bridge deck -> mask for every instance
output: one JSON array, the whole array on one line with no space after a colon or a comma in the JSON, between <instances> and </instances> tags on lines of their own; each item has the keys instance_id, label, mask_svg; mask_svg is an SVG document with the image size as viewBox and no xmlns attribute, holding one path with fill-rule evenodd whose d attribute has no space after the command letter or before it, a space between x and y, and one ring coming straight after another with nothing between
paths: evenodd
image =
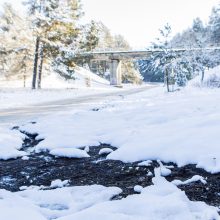
<instances>
[{"instance_id":1,"label":"bridge deck","mask_svg":"<svg viewBox=\"0 0 220 220\"><path fill-rule=\"evenodd\" d=\"M120 51L98 51L84 52L78 53L74 56L77 58L82 58L101 59L109 60L108 59L112 60L117 59L121 60L122 59L129 59L142 58L146 58L155 53L158 53L165 52L165 50L161 49L148 49L146 50L140 50ZM166 51L171 52L179 52L177 53L188 51L207 51L220 50L220 47L206 47L204 48L175 48L167 49Z\"/></svg>"}]
</instances>

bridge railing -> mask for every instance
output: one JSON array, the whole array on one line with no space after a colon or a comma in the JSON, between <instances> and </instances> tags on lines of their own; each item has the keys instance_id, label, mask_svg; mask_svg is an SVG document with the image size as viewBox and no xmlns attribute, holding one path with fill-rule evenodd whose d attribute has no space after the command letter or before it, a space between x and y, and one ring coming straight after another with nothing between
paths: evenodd
<instances>
[{"instance_id":1,"label":"bridge railing","mask_svg":"<svg viewBox=\"0 0 220 220\"><path fill-rule=\"evenodd\" d=\"M78 51L75 53L76 57L79 56L100 55L104 55L119 54L123 55L124 54L145 54L161 52L177 52L194 51L209 51L220 50L220 46L214 46L216 47L211 46L209 47L195 47L181 48L177 48L159 49L153 49L135 50L102 50L84 51Z\"/></svg>"}]
</instances>

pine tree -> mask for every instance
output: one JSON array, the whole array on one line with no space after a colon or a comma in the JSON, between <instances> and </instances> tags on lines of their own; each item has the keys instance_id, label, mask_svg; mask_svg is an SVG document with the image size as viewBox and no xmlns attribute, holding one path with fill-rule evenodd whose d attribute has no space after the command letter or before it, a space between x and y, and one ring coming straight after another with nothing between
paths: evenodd
<instances>
[{"instance_id":1,"label":"pine tree","mask_svg":"<svg viewBox=\"0 0 220 220\"><path fill-rule=\"evenodd\" d=\"M76 65L74 61L74 52L80 48L80 44L81 28L78 22L83 14L81 7L81 4L79 0L72 0L70 1L66 1L66 5L62 0L60 3L63 7L60 6L59 11L61 18L53 30L53 35L49 39L52 44L48 44L48 46L52 52L51 56L53 59L52 65L54 70L66 78L73 78L74 70ZM61 16L66 15L63 17Z\"/></svg>"},{"instance_id":2,"label":"pine tree","mask_svg":"<svg viewBox=\"0 0 220 220\"><path fill-rule=\"evenodd\" d=\"M28 29L28 24L25 18L19 16L17 12L13 9L11 5L5 4L3 7L3 12L0 17L0 48L1 53L0 60L0 65L2 66L2 70L5 76L9 78L23 79L27 77L30 70L30 63L32 59L33 48L32 45L32 31Z\"/></svg>"},{"instance_id":3,"label":"pine tree","mask_svg":"<svg viewBox=\"0 0 220 220\"><path fill-rule=\"evenodd\" d=\"M209 26L211 31L211 39L215 44L219 44L220 42L220 4L217 5L217 6L212 9L212 11L209 22Z\"/></svg>"},{"instance_id":4,"label":"pine tree","mask_svg":"<svg viewBox=\"0 0 220 220\"><path fill-rule=\"evenodd\" d=\"M94 21L92 20L91 22L83 27L84 31L81 42L81 49L85 50L86 51L91 51L96 48L99 42L99 29L98 24Z\"/></svg>"},{"instance_id":5,"label":"pine tree","mask_svg":"<svg viewBox=\"0 0 220 220\"><path fill-rule=\"evenodd\" d=\"M156 49L162 50L162 52L158 52L153 55L152 54L151 60L152 58L152 64L154 67L154 69L160 69L159 71L163 72L164 78L164 84L165 84L167 88L167 92L171 92L170 85L173 84L174 75L170 73L173 73L173 62L176 58L176 53L172 51L172 49L169 43L169 42L171 38L171 26L168 24L166 24L163 29L160 29L159 31L161 36L158 39L157 37L157 41L153 43L153 49L158 50Z\"/></svg>"},{"instance_id":6,"label":"pine tree","mask_svg":"<svg viewBox=\"0 0 220 220\"><path fill-rule=\"evenodd\" d=\"M160 32L160 36L153 44L153 48L155 51L149 59L139 61L138 64L141 72L145 74L145 78L152 80L159 81L163 80L168 92L173 91L174 85L179 86L185 86L188 80L192 78L193 70L191 67L191 57L189 56L189 52L179 52L177 53L172 50L172 48L177 46L182 36L180 34L176 35L174 39L170 40L171 39L170 35L171 29L169 25L166 25ZM162 50L160 52L156 50ZM187 32L184 32L184 36L185 34Z\"/></svg>"},{"instance_id":7,"label":"pine tree","mask_svg":"<svg viewBox=\"0 0 220 220\"><path fill-rule=\"evenodd\" d=\"M62 0L30 0L26 3L29 5L30 11L32 14L32 26L35 30L36 39L33 77L33 81L32 88L34 89L36 88L37 68L38 70L38 88L40 88L43 64L46 57L56 69L60 65L56 62L61 59L64 54L66 50L65 47L69 47L75 43L78 36L80 32L77 26L76 22L81 15L81 6L79 0L70 0L72 1L65 0L61 1ZM72 47L72 51L76 48ZM61 65L66 63L65 61Z\"/></svg>"},{"instance_id":8,"label":"pine tree","mask_svg":"<svg viewBox=\"0 0 220 220\"><path fill-rule=\"evenodd\" d=\"M96 48L96 49L100 49L111 50L112 48L113 43L114 45L114 38L111 33L108 27L106 27L102 22L98 22L100 23L97 23L99 31L98 30L99 36L98 35L99 39L99 42Z\"/></svg>"}]
</instances>

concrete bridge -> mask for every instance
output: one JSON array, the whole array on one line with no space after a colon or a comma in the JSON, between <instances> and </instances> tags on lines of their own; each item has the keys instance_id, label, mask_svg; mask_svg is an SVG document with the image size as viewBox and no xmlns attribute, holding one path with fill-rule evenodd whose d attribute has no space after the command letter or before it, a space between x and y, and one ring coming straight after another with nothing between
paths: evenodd
<instances>
[{"instance_id":1,"label":"concrete bridge","mask_svg":"<svg viewBox=\"0 0 220 220\"><path fill-rule=\"evenodd\" d=\"M78 59L82 58L92 60L108 60L110 63L110 85L121 87L121 61L123 60L136 59L144 59L148 58L153 54L155 54L165 52L165 50L159 49L152 49L148 50L141 50L121 51L101 51L81 52L76 54L75 57ZM205 51L220 50L220 47L208 47L204 48L178 48L166 49L167 52L174 52L179 53L187 51Z\"/></svg>"}]
</instances>

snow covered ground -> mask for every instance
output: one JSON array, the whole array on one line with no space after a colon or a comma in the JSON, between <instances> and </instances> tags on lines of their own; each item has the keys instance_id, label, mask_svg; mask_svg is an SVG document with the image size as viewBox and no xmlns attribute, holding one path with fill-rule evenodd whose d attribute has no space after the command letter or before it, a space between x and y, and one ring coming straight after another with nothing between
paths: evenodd
<instances>
[{"instance_id":1,"label":"snow covered ground","mask_svg":"<svg viewBox=\"0 0 220 220\"><path fill-rule=\"evenodd\" d=\"M76 80L65 80L57 74L53 73L42 78L42 90L30 90L31 82L31 78L28 78L26 84L28 88L23 88L23 80L13 80L7 81L6 79L0 78L0 109L20 107L40 103L55 101L57 100L73 98L87 95L92 94L107 93L111 91L117 91L118 89L114 87L110 86L108 81L87 70L83 68L77 69L75 74ZM86 81L88 78L90 81L90 87L87 86Z\"/></svg>"},{"instance_id":2,"label":"snow covered ground","mask_svg":"<svg viewBox=\"0 0 220 220\"><path fill-rule=\"evenodd\" d=\"M160 170L155 168L155 176L153 179L153 185L142 189L140 194L132 195L121 200L109 201L112 197L121 193L121 189L114 187L106 187L97 185L74 187L67 187L50 190L42 190L38 187L32 187L20 192L14 193L4 190L0 190L0 219L3 220L9 219L24 220L48 220L52 219L63 220L115 220L113 219L122 220L187 220L219 220L218 209L207 205L203 202L195 202L189 201L184 192L179 189L173 184L169 182L163 177L160 176Z\"/></svg>"},{"instance_id":3,"label":"snow covered ground","mask_svg":"<svg viewBox=\"0 0 220 220\"><path fill-rule=\"evenodd\" d=\"M209 70L206 70L204 75L204 79L202 85L201 84L201 76L197 77L190 82L190 85L193 86L201 87L214 88L220 88L220 66L218 66L214 68Z\"/></svg>"},{"instance_id":4,"label":"snow covered ground","mask_svg":"<svg viewBox=\"0 0 220 220\"><path fill-rule=\"evenodd\" d=\"M220 151L219 147L220 113L220 89L206 87L206 88L190 86L182 90L174 93L166 93L163 87L156 88L140 93L128 96L123 96L119 99L102 103L94 110L89 107L57 112L53 114L40 117L36 120L36 124L27 122L20 125L20 129L33 133L39 133L39 138L45 138L35 148L35 152L47 151L56 156L77 157L88 157L90 152L78 148L89 146L95 146L101 143L106 143L118 148L107 156L108 159L121 160L125 162L156 160L167 162L173 162L180 166L188 164L195 164L211 173L220 172ZM108 201L115 195L121 193L119 188L107 188L102 186L66 187L54 190L28 189L22 192L12 193L0 189L0 211L0 220L14 219L16 213L16 219L24 219L43 220L55 219L64 220L93 220L112 219L123 220L159 220L163 219L168 220L215 220L220 219L216 208L208 206L202 202L195 202L189 201L184 192L177 188L174 183L169 183L162 175L161 168L155 170L155 176L153 180L153 185L140 190L140 194L132 195L117 201ZM0 159L6 159L24 156L28 153L19 150L23 135L4 124L0 125ZM169 170L164 167L167 174Z\"/></svg>"},{"instance_id":5,"label":"snow covered ground","mask_svg":"<svg viewBox=\"0 0 220 220\"><path fill-rule=\"evenodd\" d=\"M119 148L108 156L109 159L121 160L125 162L131 162L150 159L151 160L159 159L166 162L174 162L181 166L188 164L197 164L197 167L203 168L209 172L214 173L220 171L219 131L220 127L220 103L219 105L220 95L219 90L215 89L207 89L189 88L179 92L168 94L164 92L164 88L161 87L127 97L121 98L121 100L113 101L99 106L97 111L93 111L89 109L69 111L39 118L36 124L26 124L21 128L27 131L34 133L39 133L41 138L45 139L36 148L37 151L54 151L54 149L66 149L77 148L87 146L95 146L101 143L106 143Z\"/></svg>"},{"instance_id":6,"label":"snow covered ground","mask_svg":"<svg viewBox=\"0 0 220 220\"><path fill-rule=\"evenodd\" d=\"M54 101L68 99L85 96L86 95L92 95L104 93L108 93L112 91L116 91L117 93L118 88L111 88L113 87L105 89L96 88L66 89L53 89L33 90L35 91L28 89L0 89L0 102L1 104L0 109L14 108L19 107L23 107L29 105L35 105L39 103L51 102Z\"/></svg>"},{"instance_id":7,"label":"snow covered ground","mask_svg":"<svg viewBox=\"0 0 220 220\"><path fill-rule=\"evenodd\" d=\"M42 85L41 85L43 89L57 89L76 88L83 88L88 87L88 79L91 87L100 88L108 88L110 83L106 80L91 72L81 67L77 67L74 74L75 80L66 80L58 74L54 72L51 73L47 75L43 75L42 81ZM22 88L24 87L24 83L23 79L17 80L8 80L5 78L1 77L0 80L0 88ZM32 78L28 77L25 84L27 88L30 88L32 83Z\"/></svg>"}]
</instances>

